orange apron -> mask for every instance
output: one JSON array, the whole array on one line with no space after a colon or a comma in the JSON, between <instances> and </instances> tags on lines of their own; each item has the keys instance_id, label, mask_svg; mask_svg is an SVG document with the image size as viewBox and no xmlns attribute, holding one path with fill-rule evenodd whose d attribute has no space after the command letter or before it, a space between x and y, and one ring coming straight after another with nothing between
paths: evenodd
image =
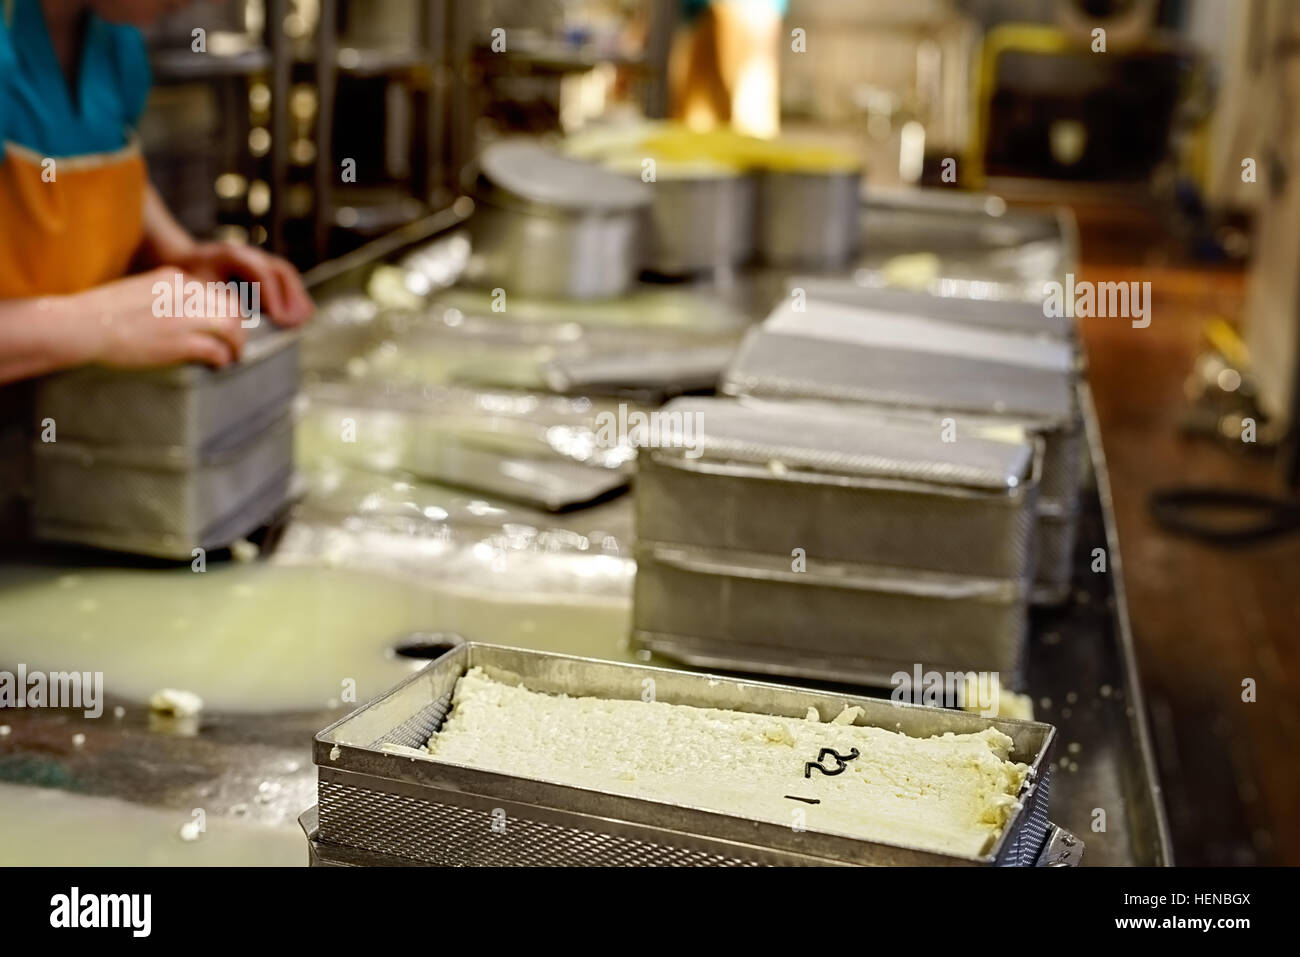
<instances>
[{"instance_id":1,"label":"orange apron","mask_svg":"<svg viewBox=\"0 0 1300 957\"><path fill-rule=\"evenodd\" d=\"M78 292L124 276L143 236L142 210L147 179L144 160L136 142L114 152L48 159L20 145L5 142L0 167L0 257L0 298L22 298Z\"/></svg>"},{"instance_id":2,"label":"orange apron","mask_svg":"<svg viewBox=\"0 0 1300 957\"><path fill-rule=\"evenodd\" d=\"M137 144L112 153L53 159L52 170L45 158L23 147L6 142L0 165L0 299L37 297L78 292L124 276L142 237L142 209L146 179L145 166ZM0 552L26 540L28 499L30 494L30 383L22 382L0 387Z\"/></svg>"},{"instance_id":3,"label":"orange apron","mask_svg":"<svg viewBox=\"0 0 1300 957\"><path fill-rule=\"evenodd\" d=\"M135 141L114 152L51 159L16 143L5 142L0 157L0 299L76 293L124 276L143 236L142 213L146 179L144 159ZM30 383L22 382L0 387L0 548L26 538L26 503L30 494ZM3 13L6 24L13 24L13 0L4 0Z\"/></svg>"}]
</instances>

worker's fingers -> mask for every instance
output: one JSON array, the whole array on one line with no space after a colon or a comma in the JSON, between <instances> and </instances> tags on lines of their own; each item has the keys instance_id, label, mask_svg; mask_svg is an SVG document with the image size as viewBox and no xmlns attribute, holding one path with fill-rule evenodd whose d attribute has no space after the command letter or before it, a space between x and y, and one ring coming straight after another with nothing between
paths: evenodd
<instances>
[{"instance_id":1,"label":"worker's fingers","mask_svg":"<svg viewBox=\"0 0 1300 957\"><path fill-rule=\"evenodd\" d=\"M303 322L311 317L315 310L314 303L303 282L300 273L291 263L278 257L274 257L273 261L282 275L287 298L294 316Z\"/></svg>"},{"instance_id":2,"label":"worker's fingers","mask_svg":"<svg viewBox=\"0 0 1300 957\"><path fill-rule=\"evenodd\" d=\"M218 368L229 364L237 359L237 352L224 340L215 336L201 333L188 333L175 339L174 354L168 357L168 362L187 361L198 361Z\"/></svg>"},{"instance_id":3,"label":"worker's fingers","mask_svg":"<svg viewBox=\"0 0 1300 957\"><path fill-rule=\"evenodd\" d=\"M259 303L250 297L245 300L245 293L241 290L229 290L224 305L224 311L218 310L216 315L237 319L241 347L245 338L244 330L244 322L251 316L261 309ZM246 304L249 311L245 311Z\"/></svg>"},{"instance_id":4,"label":"worker's fingers","mask_svg":"<svg viewBox=\"0 0 1300 957\"><path fill-rule=\"evenodd\" d=\"M299 272L291 263L283 262L282 266L285 272L291 300L294 305L295 315L299 317L301 322L308 322L315 313L315 304L305 285Z\"/></svg>"},{"instance_id":5,"label":"worker's fingers","mask_svg":"<svg viewBox=\"0 0 1300 957\"><path fill-rule=\"evenodd\" d=\"M233 244L213 244L205 248L201 269L204 275L215 274L221 277L234 277L242 281L256 283L259 293L260 306L280 325L297 326L311 318L315 308L297 270L288 261L252 247Z\"/></svg>"},{"instance_id":6,"label":"worker's fingers","mask_svg":"<svg viewBox=\"0 0 1300 957\"><path fill-rule=\"evenodd\" d=\"M279 324L286 326L296 326L304 323L311 318L314 311L314 305L304 286L296 269L286 261L272 256L271 262L274 273L278 281L281 298L284 304L283 312L275 316Z\"/></svg>"},{"instance_id":7,"label":"worker's fingers","mask_svg":"<svg viewBox=\"0 0 1300 957\"><path fill-rule=\"evenodd\" d=\"M288 310L275 270L271 267L272 259L264 253L246 246L226 245L220 251L221 262L228 271L243 280L257 283L262 307L273 317L278 317Z\"/></svg>"},{"instance_id":8,"label":"worker's fingers","mask_svg":"<svg viewBox=\"0 0 1300 957\"><path fill-rule=\"evenodd\" d=\"M212 315L183 318L182 334L203 334L220 341L228 347L234 357L238 357L242 351L246 337L239 314L236 310L224 316Z\"/></svg>"},{"instance_id":9,"label":"worker's fingers","mask_svg":"<svg viewBox=\"0 0 1300 957\"><path fill-rule=\"evenodd\" d=\"M298 325L302 320L298 314L299 308L293 298L286 271L278 260L271 258L267 264L276 287L277 296L282 308L273 315L279 325Z\"/></svg>"}]
</instances>

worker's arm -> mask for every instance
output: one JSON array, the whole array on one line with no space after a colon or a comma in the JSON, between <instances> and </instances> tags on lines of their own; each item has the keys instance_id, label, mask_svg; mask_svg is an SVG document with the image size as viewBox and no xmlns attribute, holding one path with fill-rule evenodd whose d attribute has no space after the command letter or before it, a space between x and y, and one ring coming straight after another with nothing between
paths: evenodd
<instances>
[{"instance_id":1,"label":"worker's arm","mask_svg":"<svg viewBox=\"0 0 1300 957\"><path fill-rule=\"evenodd\" d=\"M181 261L191 255L198 244L171 214L161 196L150 182L146 182L142 209L143 237L138 256L143 264L150 267L165 265L179 265Z\"/></svg>"},{"instance_id":2,"label":"worker's arm","mask_svg":"<svg viewBox=\"0 0 1300 957\"><path fill-rule=\"evenodd\" d=\"M171 214L152 184L146 184L143 208L144 237L138 257L146 266L176 266L204 281L225 281L232 279L259 283L259 298L272 318L279 325L299 325L311 317L314 307L297 271L291 263L251 246L230 243L196 242Z\"/></svg>"},{"instance_id":3,"label":"worker's arm","mask_svg":"<svg viewBox=\"0 0 1300 957\"><path fill-rule=\"evenodd\" d=\"M245 336L234 300L213 316L158 316L156 283L173 284L175 269L163 269L122 279L78 294L24 299L0 300L0 384L90 363L126 368L142 368L195 360L215 366L225 365L238 356Z\"/></svg>"}]
</instances>

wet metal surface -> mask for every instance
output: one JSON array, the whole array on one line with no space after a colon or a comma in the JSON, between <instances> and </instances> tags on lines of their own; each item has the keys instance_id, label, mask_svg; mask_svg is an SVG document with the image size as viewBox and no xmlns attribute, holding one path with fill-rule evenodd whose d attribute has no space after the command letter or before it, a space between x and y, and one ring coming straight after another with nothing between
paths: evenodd
<instances>
[{"instance_id":1,"label":"wet metal surface","mask_svg":"<svg viewBox=\"0 0 1300 957\"><path fill-rule=\"evenodd\" d=\"M11 732L0 738L0 780L123 799L178 810L178 822L195 807L214 817L229 816L273 826L287 825L315 801L315 780L309 752L313 734L349 710L345 708L308 713L251 715L202 715L195 735L134 705L119 719L113 717L114 701L109 701L102 719L85 719L79 712L22 710L0 712ZM1088 495L1081 525L1075 593L1063 607L1036 612L1031 643L1030 688L1037 718L1058 726L1060 743L1051 804L1051 819L1082 837L1087 845L1085 865L1168 864L1158 792L1154 793L1135 715L1134 685L1127 671L1110 576L1089 571L1093 547L1106 547L1099 499Z\"/></svg>"},{"instance_id":2,"label":"wet metal surface","mask_svg":"<svg viewBox=\"0 0 1300 957\"><path fill-rule=\"evenodd\" d=\"M393 683L415 663L381 656L397 635L348 633L324 598L342 584L324 573L380 575L363 588L375 604L364 624L439 630L463 632L467 638L628 661L629 500L549 520L476 496L370 472L359 484L320 482L297 513L298 537L287 539L288 568L267 562L269 576L322 572L294 593L307 611L287 606L273 584L262 598L278 615L273 627L231 607L228 620L197 607L192 616L218 618L216 640L203 644L194 637L198 622L185 624L173 640L162 631L190 612L156 608L188 598L193 582L158 588L135 613L124 592L67 593L53 592L62 569L24 569L38 579L33 592L23 575L0 586L0 670L24 661L50 669L76 667L83 656L102 662L112 691L112 663L133 700L109 699L102 717L87 720L80 711L0 709L0 807L23 807L23 795L6 784L60 790L70 801L45 813L45 821L113 805L74 802L81 795L124 800L139 808L173 810L178 827L198 808L212 821L260 827L280 836L316 798L310 751L313 734L352 708L353 702L327 706L342 678L360 675L356 704ZM1057 725L1061 737L1050 817L1086 841L1085 864L1168 864L1166 831L1151 761L1124 610L1115 542L1107 536L1104 469L1098 468L1101 490L1085 492L1073 596L1063 607L1034 613L1029 684L1037 718ZM172 673L210 682L220 697L193 723L153 717L139 701L158 687L184 681ZM725 285L721 293L759 317L781 293L780 277L757 276ZM32 859L4 863L66 861L74 851L8 840L23 829L23 814L0 814L0 846L24 847ZM157 861L150 847L169 849L177 836L149 821L138 828L140 853L127 863ZM85 605L85 632L69 634L52 618ZM254 864L268 859L232 838L230 854ZM427 561L444 553L464 555L433 576ZM234 597L256 599L262 582L240 583ZM1091 572L1095 548L1107 549L1107 573ZM136 569L131 575L176 575L175 571ZM531 581L539 587L524 601L518 591ZM108 858L125 853L120 847L98 846ZM334 280L345 287L355 278L341 273ZM1094 457L1100 448L1091 418ZM308 662L299 676L292 662ZM13 611L27 616L16 627Z\"/></svg>"}]
</instances>

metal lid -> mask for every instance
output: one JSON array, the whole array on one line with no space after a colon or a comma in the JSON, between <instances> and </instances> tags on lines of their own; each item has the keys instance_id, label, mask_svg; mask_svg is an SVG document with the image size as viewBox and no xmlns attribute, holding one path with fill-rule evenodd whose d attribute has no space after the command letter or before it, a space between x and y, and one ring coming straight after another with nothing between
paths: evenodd
<instances>
[{"instance_id":1,"label":"metal lid","mask_svg":"<svg viewBox=\"0 0 1300 957\"><path fill-rule=\"evenodd\" d=\"M921 482L939 485L1001 490L1018 487L1031 476L1035 448L1030 438L960 432L949 440L938 416L931 423L872 415L861 410L816 403L742 402L708 398L679 398L659 410L658 429L649 436L651 443L670 453L762 465L775 469L804 469L827 473Z\"/></svg>"},{"instance_id":2,"label":"metal lid","mask_svg":"<svg viewBox=\"0 0 1300 957\"><path fill-rule=\"evenodd\" d=\"M1047 428L1066 427L1076 418L1074 351L1069 343L915 317L876 314L821 302L810 302L807 313L795 314L783 306L747 336L719 386L722 393L785 399L821 399L967 413L1006 415L1032 420Z\"/></svg>"},{"instance_id":3,"label":"metal lid","mask_svg":"<svg viewBox=\"0 0 1300 957\"><path fill-rule=\"evenodd\" d=\"M854 277L800 275L789 277L787 290L801 289L809 298L893 314L921 317L997 330L1068 339L1073 335L1073 322L1070 318L1047 316L1041 304L1021 300L982 299L953 295L937 295L931 292L875 285L864 285Z\"/></svg>"},{"instance_id":4,"label":"metal lid","mask_svg":"<svg viewBox=\"0 0 1300 957\"><path fill-rule=\"evenodd\" d=\"M1002 329L982 328L920 313L908 314L884 308L810 300L803 311L795 311L791 303L782 303L765 320L762 327L768 333L808 337L834 343L948 356L1068 374L1075 368L1075 354L1071 344L1047 337L1035 337Z\"/></svg>"},{"instance_id":5,"label":"metal lid","mask_svg":"<svg viewBox=\"0 0 1300 957\"><path fill-rule=\"evenodd\" d=\"M114 380L129 388L135 383L158 383L181 388L199 388L244 373L300 341L302 330L278 328L263 315L256 326L248 327L244 348L238 360L216 369L198 360L145 369L125 369L103 366L82 366L54 374L46 380L47 386L76 390L86 380L92 378L96 381Z\"/></svg>"},{"instance_id":6,"label":"metal lid","mask_svg":"<svg viewBox=\"0 0 1300 957\"><path fill-rule=\"evenodd\" d=\"M509 140L488 146L480 158L481 175L490 185L516 199L576 211L624 211L646 207L651 201L651 195L644 184L587 162L567 157L526 140Z\"/></svg>"}]
</instances>

